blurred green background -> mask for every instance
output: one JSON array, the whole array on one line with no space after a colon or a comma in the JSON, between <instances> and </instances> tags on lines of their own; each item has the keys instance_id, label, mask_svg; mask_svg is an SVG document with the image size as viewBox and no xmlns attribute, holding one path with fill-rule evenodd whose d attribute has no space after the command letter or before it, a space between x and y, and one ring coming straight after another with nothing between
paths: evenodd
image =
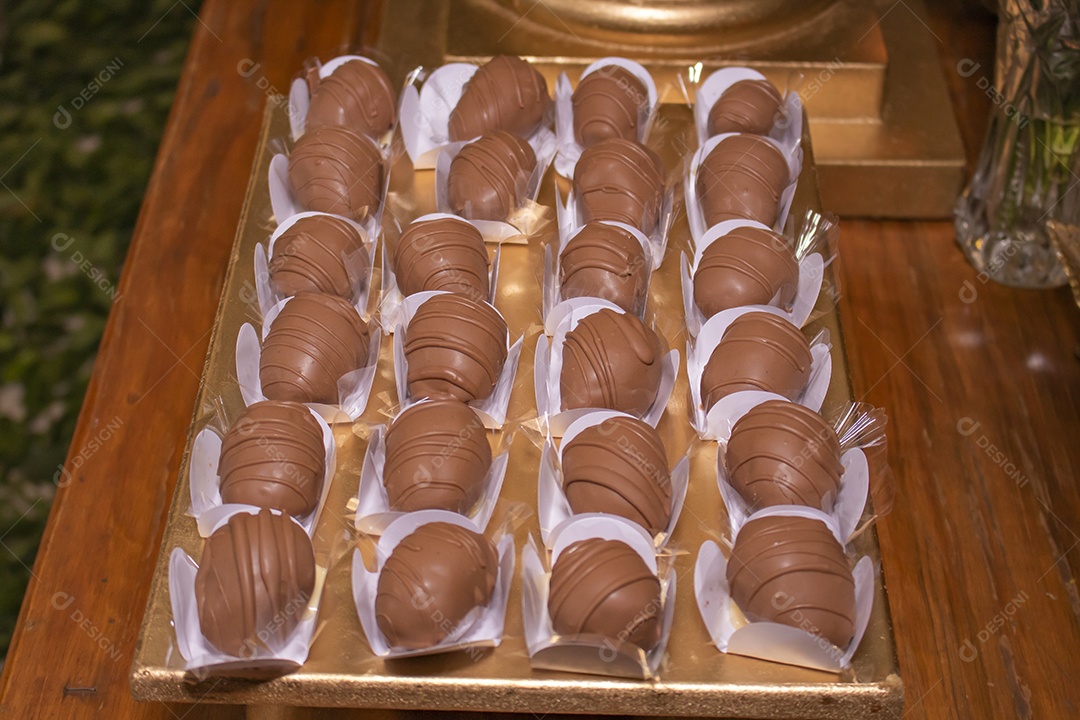
<instances>
[{"instance_id":1,"label":"blurred green background","mask_svg":"<svg viewBox=\"0 0 1080 720\"><path fill-rule=\"evenodd\" d=\"M54 478L65 458L146 185L148 181L198 11L198 0L24 2L0 3L0 578L0 660L6 652L55 489Z\"/></svg>"}]
</instances>

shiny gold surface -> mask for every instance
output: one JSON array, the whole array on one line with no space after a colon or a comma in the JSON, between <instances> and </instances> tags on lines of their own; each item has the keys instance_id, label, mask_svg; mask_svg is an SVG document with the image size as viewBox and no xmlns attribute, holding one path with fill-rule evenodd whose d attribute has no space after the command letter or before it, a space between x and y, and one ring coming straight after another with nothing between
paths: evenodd
<instances>
[{"instance_id":1,"label":"shiny gold surface","mask_svg":"<svg viewBox=\"0 0 1080 720\"><path fill-rule=\"evenodd\" d=\"M475 660L460 654L386 662L371 656L352 603L349 565L353 532L344 507L356 493L368 424L336 425L339 466L315 540L320 558L333 560L321 606L319 625L307 664L293 675L262 683L233 680L190 682L182 670L171 623L167 577L168 553L178 545L197 558L201 544L188 511L187 456L182 463L132 670L132 689L138 699L187 702L223 702L267 706L323 706L551 713L557 712L672 716L852 718L887 712L899 718L904 698L883 584L879 587L869 627L849 673L843 677L719 653L709 641L693 600L693 563L700 544L725 532L726 516L715 481L715 448L695 441L687 419L685 365L660 426L672 460L691 446L691 480L686 505L674 536L679 585L673 634L658 683L530 670L524 646L519 577L513 581L503 645ZM253 245L265 239L272 228L266 179L269 157L268 141L286 135L286 116L281 108L269 108L198 397L193 427L213 412L219 400L232 417L242 404L234 377L234 343L240 324L255 317L249 306ZM525 422L535 414L531 370L539 323L541 244L552 238L553 222L527 245L504 247L497 299L514 336L525 332L526 341L511 402L510 418ZM537 528L534 511L539 450L534 433L520 429L514 442L509 470L493 523L516 513L524 518L514 533L518 550ZM685 215L679 214L662 269L652 279L650 307L669 342L683 353L682 310L677 275L679 253L690 246ZM395 214L402 223L432 208L432 171L415 173L400 160L395 167L386 220ZM687 106L664 106L656 146L672 169L694 144ZM827 326L833 337L834 374L824 412L832 413L851 399L843 340L835 311L828 311L808 332ZM384 338L372 399L363 421L382 422L394 402L390 339ZM820 207L809 140L795 208ZM879 561L876 533L870 531L857 540L857 550ZM539 201L552 207L555 193L549 176ZM289 717L287 710L266 710L270 717Z\"/></svg>"}]
</instances>

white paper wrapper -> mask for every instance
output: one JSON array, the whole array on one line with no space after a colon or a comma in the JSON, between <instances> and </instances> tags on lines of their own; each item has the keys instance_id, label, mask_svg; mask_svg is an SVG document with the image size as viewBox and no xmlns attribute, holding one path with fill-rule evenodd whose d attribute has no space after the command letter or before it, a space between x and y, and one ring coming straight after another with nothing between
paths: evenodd
<instances>
[{"instance_id":1,"label":"white paper wrapper","mask_svg":"<svg viewBox=\"0 0 1080 720\"><path fill-rule=\"evenodd\" d=\"M653 269L660 267L665 255L669 232L674 220L673 206L674 200L674 187L668 184L663 191L658 221L655 230L648 236L649 250L647 254L651 255ZM572 188L565 204L562 202L561 193L556 182L555 192L556 196L556 207L560 239L563 244L585 224L576 195Z\"/></svg>"},{"instance_id":2,"label":"white paper wrapper","mask_svg":"<svg viewBox=\"0 0 1080 720\"><path fill-rule=\"evenodd\" d=\"M869 557L862 557L854 567L856 617L854 635L847 648L838 648L826 640L803 629L772 622L748 622L732 600L726 578L727 559L714 541L706 541L700 548L695 567L694 585L697 604L713 643L722 652L758 658L770 661L833 672L847 668L864 635L873 605L875 578L875 569ZM841 542L838 531L829 517L813 509L787 506L783 508L769 508L754 514L752 518L777 515L794 515L816 519L825 523Z\"/></svg>"},{"instance_id":3,"label":"white paper wrapper","mask_svg":"<svg viewBox=\"0 0 1080 720\"><path fill-rule=\"evenodd\" d=\"M442 522L457 525L476 532L482 532L471 520L455 513L439 510L425 510L403 515L386 527L376 547L377 568L374 572L367 569L359 549L353 553L352 584L354 601L363 630L373 654L384 659L402 658L436 654L471 648L497 647L502 641L507 601L514 568L514 547L512 534L505 534L495 542L499 559L499 569L492 597L488 604L471 611L448 637L433 647L417 650L392 648L378 626L375 613L375 603L379 576L385 563L399 542L423 525L433 522Z\"/></svg>"},{"instance_id":4,"label":"white paper wrapper","mask_svg":"<svg viewBox=\"0 0 1080 720\"><path fill-rule=\"evenodd\" d=\"M724 237L740 227L750 227L769 230L766 226L750 220L730 220L718 224L706 231L696 246L692 262L682 253L680 264L684 310L687 330L691 337L696 337L707 319L695 302L693 279L701 262L705 249L717 241L723 242ZM785 317L797 327L802 327L807 321L815 307L824 277L825 260L820 253L814 252L799 258L799 277L797 293L790 309L782 311ZM769 304L777 306L778 297L774 296Z\"/></svg>"},{"instance_id":5,"label":"white paper wrapper","mask_svg":"<svg viewBox=\"0 0 1080 720\"><path fill-rule=\"evenodd\" d=\"M490 429L499 429L504 424L523 342L523 336L508 347L507 357L492 393L486 398L468 403L482 418L486 427ZM417 310L421 305L433 296L446 293L438 290L414 294L404 299L399 308L399 322L395 330L393 342L396 386L399 401L403 410L420 400L411 396L408 392L408 366L405 351L405 336L408 326Z\"/></svg>"},{"instance_id":6,"label":"white paper wrapper","mask_svg":"<svg viewBox=\"0 0 1080 720\"><path fill-rule=\"evenodd\" d=\"M310 91L305 77L300 77L293 80L290 87L288 112L290 123L291 136L294 141L303 134L310 102ZM328 78L333 72L346 63L353 60L364 62L375 67L379 67L378 63L372 59L357 55L344 55L333 58L324 64L318 64L317 72L320 80ZM378 140L379 144L384 147L389 146L396 123Z\"/></svg>"},{"instance_id":7,"label":"white paper wrapper","mask_svg":"<svg viewBox=\"0 0 1080 720\"><path fill-rule=\"evenodd\" d=\"M257 514L258 508L247 504L227 503L222 502L220 490L219 462L224 433L218 428L207 426L201 430L193 444L189 461L190 513L196 520L200 536L209 537L213 530L229 517L241 511ZM295 518L310 537L318 523L336 468L336 443L329 425L315 410L309 408L322 429L325 458L325 469L320 496L315 510L302 518ZM268 458L272 456L273 448L267 447Z\"/></svg>"},{"instance_id":8,"label":"white paper wrapper","mask_svg":"<svg viewBox=\"0 0 1080 720\"><path fill-rule=\"evenodd\" d=\"M564 410L562 406L561 389L562 354L566 334L575 328L583 318L603 309L610 309L620 314L625 314L622 309L610 302L592 298L573 298L557 305L549 314L547 321L556 323L550 339L546 334L538 336L534 362L534 387L539 418L549 437L562 437L571 423L586 414L603 408L580 408ZM661 378L656 399L641 419L655 427L667 406L674 384L679 364L678 350L670 350L664 358Z\"/></svg>"},{"instance_id":9,"label":"white paper wrapper","mask_svg":"<svg viewBox=\"0 0 1080 720\"><path fill-rule=\"evenodd\" d=\"M555 135L547 127L540 127L528 140L535 153L537 162L526 186L524 202L504 221L473 219L469 221L479 229L486 242L500 243L507 242L524 244L542 218L535 205L541 181L557 150ZM436 160L435 175L436 207L443 213L452 213L448 198L449 176L451 163L461 149L475 140L464 142L449 143L443 146Z\"/></svg>"},{"instance_id":10,"label":"white paper wrapper","mask_svg":"<svg viewBox=\"0 0 1080 720\"><path fill-rule=\"evenodd\" d=\"M371 322L370 328L369 354L366 365L343 375L338 381L339 405L328 405L319 403L306 404L328 423L356 421L366 407L377 366L377 362L382 335L377 323ZM260 374L261 342L265 340L273 321L291 297L276 304L264 315L261 336L250 323L244 323L238 334L236 349L236 368L238 383L246 406L265 399L262 389Z\"/></svg>"},{"instance_id":11,"label":"white paper wrapper","mask_svg":"<svg viewBox=\"0 0 1080 720\"><path fill-rule=\"evenodd\" d=\"M391 257L393 253L386 242L384 233L382 264L382 287L380 311L380 320L385 332L393 333L395 327L401 322L400 309L404 296L398 284ZM495 303L498 274L501 255L501 244L496 246L494 257L491 263L489 274L489 295L485 298L480 298L492 305ZM473 223L461 217L447 213L431 213L415 219L412 224L437 219L451 219L458 222L472 225ZM398 239L404 231L399 230Z\"/></svg>"},{"instance_id":12,"label":"white paper wrapper","mask_svg":"<svg viewBox=\"0 0 1080 720\"><path fill-rule=\"evenodd\" d=\"M694 105L694 120L700 146L708 140L708 117L712 107L731 85L744 80L763 80L767 79L760 73L747 67L726 67L714 72L697 88ZM803 114L801 100L797 92L787 92L784 98L784 114L774 126L767 136L786 148L797 147L801 141Z\"/></svg>"},{"instance_id":13,"label":"white paper wrapper","mask_svg":"<svg viewBox=\"0 0 1080 720\"><path fill-rule=\"evenodd\" d=\"M616 516L596 514L582 514L568 520L551 533L552 565L566 547L584 539L597 538L622 541L635 550L650 569L661 578L661 640L649 653L628 643L621 643L596 635L562 636L555 634L548 610L550 571L545 565L532 538L522 553L522 601L526 641L532 668L594 674L645 680L656 678L669 639L675 604L676 576L673 565L658 566L652 541L647 532L635 524Z\"/></svg>"},{"instance_id":14,"label":"white paper wrapper","mask_svg":"<svg viewBox=\"0 0 1080 720\"><path fill-rule=\"evenodd\" d=\"M702 327L698 336L687 344L687 368L691 401L691 423L702 439L726 442L735 423L752 408L769 400L788 400L779 394L762 391L741 391L722 397L706 414L701 396L701 378L708 361L729 325L738 317L749 312L764 311L785 318L785 312L771 306L744 306L723 311L709 319ZM812 363L807 387L796 401L817 413L821 408L831 380L832 370L831 347L827 331L823 331L810 344Z\"/></svg>"},{"instance_id":15,"label":"white paper wrapper","mask_svg":"<svg viewBox=\"0 0 1080 720\"><path fill-rule=\"evenodd\" d=\"M465 85L479 67L470 63L448 63L432 71L418 88L422 70L418 68L410 76L403 91L400 107L400 125L406 150L416 169L431 169L435 167L438 155L449 143L449 117L461 97ZM554 143L554 136L546 121L527 139L536 151L544 141L539 140L540 135L549 135Z\"/></svg>"},{"instance_id":16,"label":"white paper wrapper","mask_svg":"<svg viewBox=\"0 0 1080 720\"><path fill-rule=\"evenodd\" d=\"M557 449L553 440L548 439L543 447L538 479L538 514L542 540L549 549L557 528L572 518L580 516L574 514L563 490L562 454L568 443L582 431L599 424L612 417L632 417L625 413L608 410L602 410L589 413L579 418L568 427ZM652 538L655 547L658 551L666 546L677 523L684 503L689 480L689 455L687 454L675 465L670 474L672 497L671 517L666 527Z\"/></svg>"},{"instance_id":17,"label":"white paper wrapper","mask_svg":"<svg viewBox=\"0 0 1080 720\"><path fill-rule=\"evenodd\" d=\"M554 307L561 302L561 253L578 235L584 226L575 228L565 227L566 235L561 225L558 243L546 245L544 254L543 305L543 315L545 319L545 333L552 334L557 323L548 322ZM647 303L648 289L653 267L653 248L651 242L638 229L620 222L600 221L604 224L623 229L631 234L641 245L645 256L646 290L639 307L630 310L643 320Z\"/></svg>"},{"instance_id":18,"label":"white paper wrapper","mask_svg":"<svg viewBox=\"0 0 1080 720\"><path fill-rule=\"evenodd\" d=\"M371 535L381 535L392 522L406 513L391 509L387 491L383 481L386 456L385 436L389 426L381 425L376 427L370 438L365 456L358 493L355 526L360 532ZM513 439L512 435L502 443L502 447L493 457L491 465L484 479L481 500L465 515L481 530L486 529L490 520L500 493L509 459L509 452Z\"/></svg>"},{"instance_id":19,"label":"white paper wrapper","mask_svg":"<svg viewBox=\"0 0 1080 720\"><path fill-rule=\"evenodd\" d=\"M277 240L301 218L324 215L342 220L353 226L360 234L363 246L368 256L368 264L362 268L356 268L359 272L366 273L364 282L353 305L362 317L367 318L376 247L375 236L370 234L364 225L343 217L320 212L303 212L292 216L278 226L272 234L265 246L261 242L255 246L254 257L254 267L257 298L260 312L264 317L276 305L284 300L283 296L272 288L269 276L269 262L273 255Z\"/></svg>"},{"instance_id":20,"label":"white paper wrapper","mask_svg":"<svg viewBox=\"0 0 1080 720\"><path fill-rule=\"evenodd\" d=\"M685 180L684 188L686 209L692 236L695 243L699 243L708 229L697 193L697 181L700 165L713 149L721 142L736 133L725 133L710 138L703 143L691 158L690 168ZM771 228L777 232L783 232L795 193L802 166L802 146L784 147L770 138L764 138L779 148L788 162L790 182L781 194L776 221Z\"/></svg>"},{"instance_id":21,"label":"white paper wrapper","mask_svg":"<svg viewBox=\"0 0 1080 720\"><path fill-rule=\"evenodd\" d=\"M284 672L290 672L298 668L306 661L315 629L319 603L325 579L326 569L316 565L316 577L314 589L302 619L280 648L276 643L268 643L269 647L251 647L251 651L245 658L227 655L215 649L202 634L195 591L195 582L198 566L181 548L175 548L170 555L169 578L169 591L178 650L185 661L184 669L201 677L240 668L271 670L277 668ZM224 524L228 518L223 518L213 529Z\"/></svg>"},{"instance_id":22,"label":"white paper wrapper","mask_svg":"<svg viewBox=\"0 0 1080 720\"><path fill-rule=\"evenodd\" d=\"M577 161L584 149L577 141L574 131L573 122L572 89L566 72L559 75L556 85L555 98L555 123L558 142L558 154L555 161L556 171L564 177L572 178ZM650 73L641 65L635 61L620 57L606 57L595 61L582 72L581 79L608 66L616 66L624 68L641 81L647 91L647 103L638 107L637 127L638 131L637 142L644 144L656 116L659 105L659 98L655 83Z\"/></svg>"}]
</instances>

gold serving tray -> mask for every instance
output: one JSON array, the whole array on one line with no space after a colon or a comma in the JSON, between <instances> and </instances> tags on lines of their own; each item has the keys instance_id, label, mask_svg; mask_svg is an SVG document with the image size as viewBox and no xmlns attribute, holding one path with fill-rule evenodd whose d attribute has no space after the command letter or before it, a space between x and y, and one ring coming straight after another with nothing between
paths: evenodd
<instances>
[{"instance_id":1,"label":"gold serving tray","mask_svg":"<svg viewBox=\"0 0 1080 720\"><path fill-rule=\"evenodd\" d=\"M716 444L698 442L688 422L683 313L678 276L679 254L690 249L690 235L684 211L678 211L664 263L651 282L649 308L671 346L680 349L683 367L660 427L672 462L691 448L691 476L685 507L673 537L679 588L672 635L658 681L651 682L532 670L526 653L522 623L520 574L513 578L502 645L477 656L461 653L391 661L379 660L370 652L353 605L350 572L352 547L359 546L369 558L373 541L356 537L346 505L356 495L369 426L385 421L396 404L390 336L384 337L370 403L360 423L335 425L339 466L314 538L319 562L330 565L320 607L318 627L307 663L294 674L263 682L213 678L197 682L183 671L173 629L167 576L170 552L178 546L198 560L202 544L189 511L188 458L197 429L218 412L234 419L243 405L235 378L235 340L243 322L260 320L254 305L252 251L274 228L266 177L273 147L289 134L285 108L271 103L267 109L189 433L130 677L134 696L141 700L267 705L520 712L764 718L851 718L902 714L903 694L883 579L879 580L872 617L850 672L842 676L720 653L709 640L693 595L693 565L701 543L726 533L727 517L715 480ZM529 534L537 536L536 481L540 452L537 433L526 426L535 413L532 372L534 350L540 333L542 245L555 235L553 170L549 170L539 200L550 216L547 226L525 244L503 246L496 303L505 316L513 338L526 335L508 416L525 424L517 430L505 483L492 525L516 518L515 543L519 554ZM407 158L399 155L393 167L384 225L402 224L434 209L433 171L414 172ZM687 106L663 105L651 142L674 174L684 174L683 160L696 145L690 110ZM825 308L825 314L806 329L810 337L825 326L833 336L833 379L823 412L830 415L851 401L843 338L835 309ZM806 134L804 167L792 210L796 218L805 207L820 208L812 151ZM877 536L873 529L858 537L856 549L880 566ZM380 287L378 259L373 285Z\"/></svg>"}]
</instances>

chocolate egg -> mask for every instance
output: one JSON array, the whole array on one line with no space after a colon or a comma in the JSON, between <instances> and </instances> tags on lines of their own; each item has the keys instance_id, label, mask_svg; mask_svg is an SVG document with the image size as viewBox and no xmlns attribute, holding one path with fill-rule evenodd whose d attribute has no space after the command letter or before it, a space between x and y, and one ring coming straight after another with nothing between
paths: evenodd
<instances>
[{"instance_id":1,"label":"chocolate egg","mask_svg":"<svg viewBox=\"0 0 1080 720\"><path fill-rule=\"evenodd\" d=\"M385 72L378 66L362 60L350 60L337 67L328 77L320 79L312 91L305 123L305 130L313 130L323 126L344 126L369 136L378 137L390 130L396 117L396 95Z\"/></svg>"},{"instance_id":2,"label":"chocolate egg","mask_svg":"<svg viewBox=\"0 0 1080 720\"><path fill-rule=\"evenodd\" d=\"M404 351L408 365L407 379L409 395L415 398L429 397L435 399L449 398L464 402L487 398L493 391L507 357L508 330L505 321L493 307L464 295L447 293L433 296L420 305L405 331Z\"/></svg>"},{"instance_id":3,"label":"chocolate egg","mask_svg":"<svg viewBox=\"0 0 1080 720\"><path fill-rule=\"evenodd\" d=\"M657 430L637 418L613 417L585 429L573 437L562 450L563 489L574 513L600 512L618 515L639 524L654 535L665 529L671 516L672 506L672 486L664 447Z\"/></svg>"},{"instance_id":4,"label":"chocolate egg","mask_svg":"<svg viewBox=\"0 0 1080 720\"><path fill-rule=\"evenodd\" d=\"M840 445L835 432L818 413L793 402L771 400L755 407L735 423L728 445L725 460L730 484L751 508L790 504L808 506L827 512L832 512L840 487L843 470Z\"/></svg>"},{"instance_id":5,"label":"chocolate egg","mask_svg":"<svg viewBox=\"0 0 1080 720\"><path fill-rule=\"evenodd\" d=\"M386 487L391 509L408 512L425 509L440 509L466 514L474 507L481 495L485 478L492 461L492 455L483 421L469 406L455 400L434 400L413 405L396 418L386 432L385 445L386 449L383 482Z\"/></svg>"},{"instance_id":6,"label":"chocolate egg","mask_svg":"<svg viewBox=\"0 0 1080 720\"><path fill-rule=\"evenodd\" d=\"M422 525L399 542L385 562L378 579L375 607L377 625L392 648L423 649L438 644L454 631L469 612L491 602L498 573L498 553L492 542L482 535L454 524L435 522Z\"/></svg>"},{"instance_id":7,"label":"chocolate egg","mask_svg":"<svg viewBox=\"0 0 1080 720\"><path fill-rule=\"evenodd\" d=\"M480 67L465 84L460 98L449 119L449 135L451 142L463 141L499 130L507 131L522 138L530 136L543 122L551 102L544 77L526 61L519 57L498 55Z\"/></svg>"},{"instance_id":8,"label":"chocolate egg","mask_svg":"<svg viewBox=\"0 0 1080 720\"><path fill-rule=\"evenodd\" d=\"M724 310L745 305L769 305L775 298L777 307L789 309L796 295L799 279L799 267L792 249L784 237L771 231L753 227L741 227L714 241L703 252L693 279L694 296L695 302L705 316L710 317Z\"/></svg>"},{"instance_id":9,"label":"chocolate egg","mask_svg":"<svg viewBox=\"0 0 1080 720\"><path fill-rule=\"evenodd\" d=\"M342 376L365 365L368 358L370 331L368 325L348 302L335 296L312 293L300 293L287 302L272 323L262 348L260 362L260 378L264 395L267 399L336 404L339 400L337 383Z\"/></svg>"},{"instance_id":10,"label":"chocolate egg","mask_svg":"<svg viewBox=\"0 0 1080 720\"><path fill-rule=\"evenodd\" d=\"M496 131L464 146L451 161L448 180L448 203L453 213L469 219L492 220L503 221L525 201L529 182L537 161L534 151L527 142L507 132Z\"/></svg>"},{"instance_id":11,"label":"chocolate egg","mask_svg":"<svg viewBox=\"0 0 1080 720\"><path fill-rule=\"evenodd\" d=\"M727 565L727 579L732 598L749 620L777 622L811 632L842 648L848 645L854 635L855 615L854 582L848 559L842 546L823 522L810 518L787 516L754 518L741 527Z\"/></svg>"},{"instance_id":12,"label":"chocolate egg","mask_svg":"<svg viewBox=\"0 0 1080 720\"><path fill-rule=\"evenodd\" d=\"M635 316L606 308L582 318L575 328L566 334L562 354L561 387L562 409L584 408L613 409L640 417L646 413L656 399L663 371L664 351L657 335Z\"/></svg>"},{"instance_id":13,"label":"chocolate egg","mask_svg":"<svg viewBox=\"0 0 1080 720\"><path fill-rule=\"evenodd\" d=\"M378 148L370 138L347 128L338 126L323 126L306 132L296 141L288 161L288 177L297 199L305 209L344 216L359 221L377 210L381 197L383 176L382 157Z\"/></svg>"},{"instance_id":14,"label":"chocolate egg","mask_svg":"<svg viewBox=\"0 0 1080 720\"><path fill-rule=\"evenodd\" d=\"M644 307L648 284L648 261L641 243L625 229L598 221L587 223L567 244L560 254L560 292L563 300L576 297L594 297L608 300L629 312L636 313Z\"/></svg>"},{"instance_id":15,"label":"chocolate egg","mask_svg":"<svg viewBox=\"0 0 1080 720\"><path fill-rule=\"evenodd\" d=\"M404 295L427 291L443 291L461 293L485 301L489 295L489 263L488 254L481 234L473 225L461 220L444 217L412 222L398 240L394 257L394 268L398 285Z\"/></svg>"},{"instance_id":16,"label":"chocolate egg","mask_svg":"<svg viewBox=\"0 0 1080 720\"><path fill-rule=\"evenodd\" d=\"M220 492L223 503L238 503L279 510L297 518L307 516L316 508L324 480L326 456L322 428L305 405L293 402L261 401L247 407L223 438L219 460Z\"/></svg>"},{"instance_id":17,"label":"chocolate egg","mask_svg":"<svg viewBox=\"0 0 1080 720\"><path fill-rule=\"evenodd\" d=\"M661 636L661 588L659 580L633 548L620 541L592 538L571 544L561 551L551 571L548 608L554 631L563 635L592 634L635 645L647 651L656 646Z\"/></svg>"},{"instance_id":18,"label":"chocolate egg","mask_svg":"<svg viewBox=\"0 0 1080 720\"><path fill-rule=\"evenodd\" d=\"M600 67L582 78L572 96L573 122L575 137L580 145L588 147L609 138L620 138L634 141L638 140L638 127L639 111L649 105L648 92L643 82L626 68L613 64Z\"/></svg>"},{"instance_id":19,"label":"chocolate egg","mask_svg":"<svg viewBox=\"0 0 1080 720\"><path fill-rule=\"evenodd\" d=\"M772 227L778 219L781 195L789 182L789 167L781 151L769 141L759 135L732 135L719 142L700 164L696 184L698 198L707 226L711 227L726 220L741 219L753 220Z\"/></svg>"},{"instance_id":20,"label":"chocolate egg","mask_svg":"<svg viewBox=\"0 0 1080 720\"><path fill-rule=\"evenodd\" d=\"M353 302L369 281L370 260L359 231L342 218L328 215L311 215L297 220L277 238L269 265L269 281L272 288L283 296L290 297L302 292L313 292L334 295Z\"/></svg>"},{"instance_id":21,"label":"chocolate egg","mask_svg":"<svg viewBox=\"0 0 1080 720\"><path fill-rule=\"evenodd\" d=\"M595 220L618 221L640 229L645 236L650 236L658 223L664 183L663 166L658 156L650 149L634 141L615 138L598 143L584 150L575 167L573 184L584 222Z\"/></svg>"},{"instance_id":22,"label":"chocolate egg","mask_svg":"<svg viewBox=\"0 0 1080 720\"><path fill-rule=\"evenodd\" d=\"M315 585L315 559L311 541L301 528L286 515L276 515L263 508L256 516L242 512L234 515L206 540L195 579L195 591L200 627L205 638L220 652L237 657L250 657L262 647L282 647L305 613Z\"/></svg>"},{"instance_id":23,"label":"chocolate egg","mask_svg":"<svg viewBox=\"0 0 1080 720\"><path fill-rule=\"evenodd\" d=\"M733 83L714 104L710 110L707 123L709 136L725 133L743 133L766 135L771 131L783 107L783 100L778 90L769 81L762 79L753 80L749 79Z\"/></svg>"},{"instance_id":24,"label":"chocolate egg","mask_svg":"<svg viewBox=\"0 0 1080 720\"><path fill-rule=\"evenodd\" d=\"M702 373L700 389L705 409L709 410L719 399L736 392L747 390L757 390L776 393L794 401L804 391L809 380L812 360L809 344L799 329L783 318L764 311L756 311L743 314L730 324L708 360Z\"/></svg>"}]
</instances>

